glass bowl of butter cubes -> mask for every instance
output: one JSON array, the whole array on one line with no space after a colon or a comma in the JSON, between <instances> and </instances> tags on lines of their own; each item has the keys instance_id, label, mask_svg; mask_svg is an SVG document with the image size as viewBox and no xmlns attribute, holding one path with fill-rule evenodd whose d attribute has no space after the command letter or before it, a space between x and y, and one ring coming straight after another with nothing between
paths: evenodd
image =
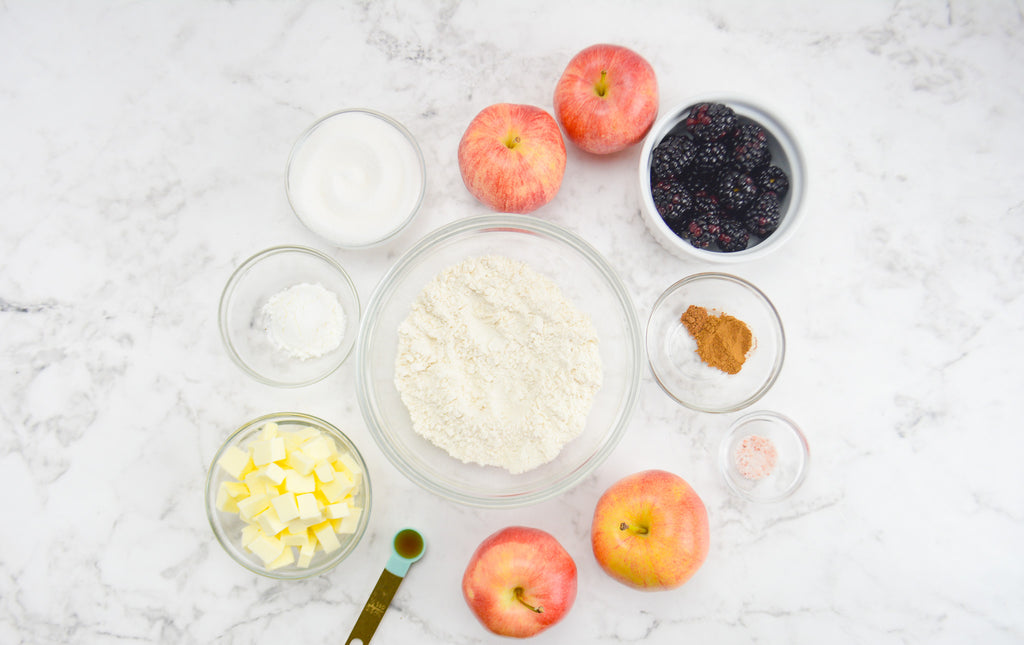
<instances>
[{"instance_id":1,"label":"glass bowl of butter cubes","mask_svg":"<svg viewBox=\"0 0 1024 645\"><path fill-rule=\"evenodd\" d=\"M326 421L309 415L287 412L266 415L248 422L231 434L217 452L209 468L206 486L206 512L215 536L230 557L250 571L276 579L300 579L316 576L333 568L353 551L367 528L372 491L362 455L344 433Z\"/></svg>"}]
</instances>

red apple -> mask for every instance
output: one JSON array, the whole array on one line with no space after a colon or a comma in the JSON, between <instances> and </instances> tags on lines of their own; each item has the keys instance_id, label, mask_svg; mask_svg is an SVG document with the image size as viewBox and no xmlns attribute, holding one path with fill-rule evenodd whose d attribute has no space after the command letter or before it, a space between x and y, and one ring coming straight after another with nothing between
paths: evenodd
<instances>
[{"instance_id":1,"label":"red apple","mask_svg":"<svg viewBox=\"0 0 1024 645\"><path fill-rule=\"evenodd\" d=\"M591 534L594 555L606 573L622 583L638 589L652 591L676 588L688 580L705 561L709 547L709 532L706 508L697 493L680 476L661 470L648 470L625 477L610 487L598 501L593 518Z\"/></svg>"},{"instance_id":2,"label":"red apple","mask_svg":"<svg viewBox=\"0 0 1024 645\"><path fill-rule=\"evenodd\" d=\"M641 141L652 126L658 112L659 96L656 78L653 68L643 57L628 48L606 44L598 44L584 49L571 60L557 84L554 95L555 114L570 140L583 150L596 154L607 154L622 150Z\"/></svg>"},{"instance_id":3,"label":"red apple","mask_svg":"<svg viewBox=\"0 0 1024 645\"><path fill-rule=\"evenodd\" d=\"M487 107L474 118L465 131L458 148L458 163L463 180L468 190L479 200L496 211L515 213L529 213L549 202L559 190L566 166L566 150L562 135L555 120L549 113L538 107L503 103Z\"/></svg>"},{"instance_id":4,"label":"red apple","mask_svg":"<svg viewBox=\"0 0 1024 645\"><path fill-rule=\"evenodd\" d=\"M467 604L486 628L499 635L523 638L535 635L561 620L573 605L577 590L577 569L574 561L554 537L539 529L513 526L494 533L483 541L472 556L463 577L462 588Z\"/></svg>"}]
</instances>

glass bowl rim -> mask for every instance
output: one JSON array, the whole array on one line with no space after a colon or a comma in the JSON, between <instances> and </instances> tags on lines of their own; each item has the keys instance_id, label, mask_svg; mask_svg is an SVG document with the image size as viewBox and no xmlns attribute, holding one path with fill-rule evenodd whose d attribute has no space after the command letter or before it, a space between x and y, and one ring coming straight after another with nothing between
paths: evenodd
<instances>
[{"instance_id":1,"label":"glass bowl rim","mask_svg":"<svg viewBox=\"0 0 1024 645\"><path fill-rule=\"evenodd\" d=\"M467 217L443 225L426 235L400 257L380 280L369 300L357 340L356 363L356 384L357 398L365 423L378 446L392 464L409 480L440 497L469 506L488 508L517 508L545 501L571 489L606 460L622 439L638 400L644 351L638 316L632 299L623 282L605 258L587 241L563 226L528 215L500 213ZM368 358L368 347L377 313L394 291L398 281L407 277L414 263L444 241L456 238L467 233L504 230L546 236L566 244L578 252L603 278L622 307L626 320L626 341L632 350L630 364L632 376L628 384L628 393L613 431L595 453L555 483L538 490L513 495L483 497L457 491L435 483L410 466L381 432L382 420L370 393L375 390L369 382L369 369L364 368Z\"/></svg>"},{"instance_id":2,"label":"glass bowl rim","mask_svg":"<svg viewBox=\"0 0 1024 645\"><path fill-rule=\"evenodd\" d=\"M688 408L699 412L716 413L725 413L734 412L748 407L763 397L773 387L781 372L785 357L786 349L785 330L779 313L768 296L755 285L741 277L727 273L711 271L692 274L677 281L663 291L652 306L645 333L645 351L654 380L665 393L678 403ZM702 280L724 280L736 284L749 292L766 306L771 318L776 322L779 340L777 356L768 379L750 396L732 405L726 406L704 406L682 399L666 385L663 379L655 368L647 340L657 312L668 298L685 285Z\"/></svg>"},{"instance_id":3,"label":"glass bowl rim","mask_svg":"<svg viewBox=\"0 0 1024 645\"><path fill-rule=\"evenodd\" d=\"M241 358L232 340L227 321L229 307L234 293L238 285L249 271L258 263L268 258L285 253L295 253L312 256L326 263L339 274L348 288L357 316L357 324L352 326L358 331L358 322L362 317L362 308L357 289L351 277L338 261L317 249L301 245L277 245L255 253L242 262L232 273L222 290L218 308L218 326L222 342L233 362L253 378L264 384L284 388L297 388L307 386L325 379L339 369L351 354L357 341L353 341L347 351L331 366L321 374L301 381L292 382L275 379L255 370Z\"/></svg>"},{"instance_id":4,"label":"glass bowl rim","mask_svg":"<svg viewBox=\"0 0 1024 645\"><path fill-rule=\"evenodd\" d=\"M802 484L806 478L810 463L810 449L805 435L797 423L789 417L781 413L769 410L759 410L747 413L735 420L730 425L721 441L719 451L719 470L730 491L748 501L758 503L772 503L781 501L793 495ZM784 491L772 497L762 498L755 498L736 486L728 475L730 457L729 450L730 439L745 425L757 419L768 419L778 425L783 426L794 435L800 447L800 466L796 477Z\"/></svg>"},{"instance_id":5,"label":"glass bowl rim","mask_svg":"<svg viewBox=\"0 0 1024 645\"><path fill-rule=\"evenodd\" d=\"M399 235L412 221L421 208L426 193L426 168L425 159L420 145L409 129L403 124L387 114L370 108L351 107L333 111L318 118L304 130L292 145L286 162L284 179L286 199L292 212L302 225L315 235L342 249L353 250L369 249L380 245ZM360 243L345 243L323 235L314 230L308 225L299 211L292 196L291 183L291 168L296 155L313 133L326 122L339 116L352 113L362 113L378 118L394 128L410 143L417 156L420 181L420 189L416 200L410 211L396 227L381 237Z\"/></svg>"},{"instance_id":6,"label":"glass bowl rim","mask_svg":"<svg viewBox=\"0 0 1024 645\"><path fill-rule=\"evenodd\" d=\"M336 426L317 416L298 412L272 412L247 421L236 429L221 443L210 462L205 479L204 500L207 520L216 540L231 559L253 573L279 580L298 580L307 579L330 571L351 554L361 540L368 526L373 497L370 477L364 458L352 440ZM229 446L235 445L242 435L250 431L256 431L267 422L286 423L294 420L304 422L330 434L347 448L362 469L362 480L364 503L359 525L349 541L330 559L305 571L298 571L296 575L283 575L255 565L238 555L242 547L231 542L229 537L223 533L214 517L219 511L211 505L211 490L220 457Z\"/></svg>"}]
</instances>

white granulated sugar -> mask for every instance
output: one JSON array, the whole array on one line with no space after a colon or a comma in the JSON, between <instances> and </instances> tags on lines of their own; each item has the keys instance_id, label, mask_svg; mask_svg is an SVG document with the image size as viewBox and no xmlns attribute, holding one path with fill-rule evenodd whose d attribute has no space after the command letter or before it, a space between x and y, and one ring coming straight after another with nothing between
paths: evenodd
<instances>
[{"instance_id":1,"label":"white granulated sugar","mask_svg":"<svg viewBox=\"0 0 1024 645\"><path fill-rule=\"evenodd\" d=\"M522 262L499 256L485 256L466 260L439 273L418 296L407 319L400 326L395 382L417 433L461 461L502 467L515 474L530 470L553 460L566 444L581 433L602 377L597 333L589 317L569 303L556 284Z\"/></svg>"},{"instance_id":2,"label":"white granulated sugar","mask_svg":"<svg viewBox=\"0 0 1024 645\"><path fill-rule=\"evenodd\" d=\"M293 358L304 360L321 357L339 347L344 337L346 326L346 318L337 294L319 284L299 283L282 290L269 298L263 308L268 337L273 346Z\"/></svg>"}]
</instances>

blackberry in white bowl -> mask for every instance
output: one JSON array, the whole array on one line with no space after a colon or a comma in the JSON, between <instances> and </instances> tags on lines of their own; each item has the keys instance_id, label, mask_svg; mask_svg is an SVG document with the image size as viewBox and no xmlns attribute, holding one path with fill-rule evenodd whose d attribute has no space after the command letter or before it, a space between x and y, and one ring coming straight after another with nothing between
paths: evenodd
<instances>
[{"instance_id":1,"label":"blackberry in white bowl","mask_svg":"<svg viewBox=\"0 0 1024 645\"><path fill-rule=\"evenodd\" d=\"M803 198L805 179L802 155L788 129L767 111L745 100L715 96L693 99L664 115L653 127L644 144L639 167L642 211L649 230L663 246L678 256L724 263L738 262L763 256L781 245L794 232Z\"/></svg>"}]
</instances>

